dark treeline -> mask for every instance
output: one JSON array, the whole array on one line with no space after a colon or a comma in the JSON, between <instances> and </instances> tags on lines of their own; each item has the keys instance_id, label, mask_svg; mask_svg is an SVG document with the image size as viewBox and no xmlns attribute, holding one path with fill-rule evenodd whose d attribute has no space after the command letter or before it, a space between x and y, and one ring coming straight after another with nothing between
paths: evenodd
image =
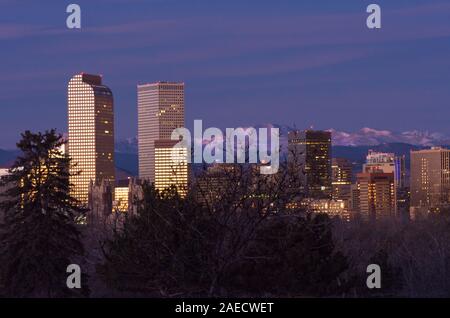
<instances>
[{"instance_id":1,"label":"dark treeline","mask_svg":"<svg viewBox=\"0 0 450 318\"><path fill-rule=\"evenodd\" d=\"M98 272L110 288L121 291L134 292L129 295L150 295L156 297L206 296L281 297L448 297L450 293L450 280L448 275L450 268L450 217L445 214L407 223L395 219L376 223L344 222L337 218L332 220L325 214L307 214L300 212L283 211L263 218L253 215L237 213L232 215L211 214L188 200L178 198L175 191L161 195L147 185L145 203L138 215L127 219L123 232L118 232L105 245L105 261L98 268ZM382 272L382 289L367 289L366 280L369 275L366 271L368 264L379 264Z\"/></svg>"},{"instance_id":2,"label":"dark treeline","mask_svg":"<svg viewBox=\"0 0 450 318\"><path fill-rule=\"evenodd\" d=\"M115 234L105 245L105 262L97 269L111 287L119 290L132 291L154 296L265 296L272 295L295 296L319 296L339 293L346 283L338 281L339 276L348 266L345 257L334 249L330 224L326 215L315 216L280 213L273 215L260 215L256 209L212 213L188 199L180 199L175 191L160 194L150 186L145 186L145 196L143 205L138 215L127 219L123 230Z\"/></svg>"}]
</instances>

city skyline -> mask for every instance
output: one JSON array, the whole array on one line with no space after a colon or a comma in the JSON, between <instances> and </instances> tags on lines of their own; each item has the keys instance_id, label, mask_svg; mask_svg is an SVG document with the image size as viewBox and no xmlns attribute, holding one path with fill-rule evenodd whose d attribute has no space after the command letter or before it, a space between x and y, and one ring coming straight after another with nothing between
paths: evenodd
<instances>
[{"instance_id":1,"label":"city skyline","mask_svg":"<svg viewBox=\"0 0 450 318\"><path fill-rule=\"evenodd\" d=\"M450 241L450 59L450 0L326 0L316 1L282 0L78 0L74 3L49 0L42 2L0 0L2 15L0 23L0 129L0 299L28 298L35 299L148 299L152 303L165 298L163 308L169 312L197 314L279 312L286 299L450 298Z\"/></svg>"},{"instance_id":2,"label":"city skyline","mask_svg":"<svg viewBox=\"0 0 450 318\"><path fill-rule=\"evenodd\" d=\"M108 12L103 12L86 1L79 1L84 16L82 30L68 30L61 19L60 11L65 9L63 4L42 8L33 3L25 12L12 2L4 3L4 11L12 13L0 25L0 39L5 48L1 53L3 72L7 74L0 86L2 134L0 138L0 149L11 149L24 129L38 130L54 127L62 132L66 131L64 86L71 75L82 71L106 75L110 88L115 92L117 140L137 135L137 117L135 88L138 83L162 80L187 82L186 103L190 106L185 118L188 128L195 119L203 119L208 126L231 127L267 122L304 127L353 131L366 127L398 131L419 129L450 133L446 120L450 114L447 105L450 95L446 85L450 76L445 70L450 46L444 39L450 35L449 4L443 1L417 1L379 2L383 9L383 29L372 32L364 27L365 3L350 1L344 4L327 1L316 4L284 1L275 8L266 1L258 2L258 7L235 1L225 3L198 1L189 5L179 1L156 2L130 1L115 1ZM23 86L29 86L27 94L19 94ZM376 108L369 119L364 115Z\"/></svg>"}]
</instances>

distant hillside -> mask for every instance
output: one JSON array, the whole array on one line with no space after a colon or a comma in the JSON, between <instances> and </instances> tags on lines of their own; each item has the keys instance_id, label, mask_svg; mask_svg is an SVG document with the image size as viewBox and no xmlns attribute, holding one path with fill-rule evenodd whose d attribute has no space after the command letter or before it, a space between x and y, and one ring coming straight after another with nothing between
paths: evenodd
<instances>
[{"instance_id":1,"label":"distant hillside","mask_svg":"<svg viewBox=\"0 0 450 318\"><path fill-rule=\"evenodd\" d=\"M423 149L426 147L412 145L403 143L389 143L373 146L333 146L332 153L333 157L341 157L349 159L354 162L364 162L367 154L370 149L377 151L383 152L394 153L399 156L404 155L406 156L406 160L409 161L410 151L415 150Z\"/></svg>"},{"instance_id":2,"label":"distant hillside","mask_svg":"<svg viewBox=\"0 0 450 318\"><path fill-rule=\"evenodd\" d=\"M9 167L13 162L17 156L18 156L19 152L15 150L4 150L0 149L0 166L7 167Z\"/></svg>"},{"instance_id":3,"label":"distant hillside","mask_svg":"<svg viewBox=\"0 0 450 318\"><path fill-rule=\"evenodd\" d=\"M402 143L388 143L374 146L333 146L332 153L332 157L339 157L346 158L352 161L353 165L353 171L354 175L362 171L362 166L366 160L366 156L370 148L371 149L377 151L390 153L394 153L399 156L405 155L405 163L408 171L410 164L410 150L419 150L427 147L416 146L408 144Z\"/></svg>"},{"instance_id":4,"label":"distant hillside","mask_svg":"<svg viewBox=\"0 0 450 318\"><path fill-rule=\"evenodd\" d=\"M393 144L400 143L428 147L450 144L450 135L442 133L416 130L399 132L387 130L380 130L366 127L359 130L350 132L342 131L331 128L326 130L332 133L333 144L337 146L374 146L384 144ZM279 128L281 139L281 143L287 142L287 135L289 131L298 129L303 130L304 128L297 128L284 125L272 124L265 124L263 125L254 125L255 128Z\"/></svg>"},{"instance_id":5,"label":"distant hillside","mask_svg":"<svg viewBox=\"0 0 450 318\"><path fill-rule=\"evenodd\" d=\"M137 153L117 153L116 151L115 156L115 162L116 168L118 168L125 171L131 175L136 176L138 175L138 157Z\"/></svg>"},{"instance_id":6,"label":"distant hillside","mask_svg":"<svg viewBox=\"0 0 450 318\"><path fill-rule=\"evenodd\" d=\"M138 159L137 154L123 153L115 153L116 172L119 179L124 179L130 176L134 176L138 174ZM0 149L0 167L9 167L13 163L15 159L19 154L19 152L15 150L4 150Z\"/></svg>"},{"instance_id":7,"label":"distant hillside","mask_svg":"<svg viewBox=\"0 0 450 318\"><path fill-rule=\"evenodd\" d=\"M397 155L405 155L407 167L409 167L410 155L410 150L417 150L427 148L423 146L419 146L403 143L386 143L372 146L340 146L342 145L333 146L332 153L332 157L342 157L351 160L354 164L355 171L360 171L360 168L364 162L369 149L372 149L376 151L395 153ZM122 143L121 146L122 150L126 149L126 152L115 152L115 158L116 168L118 172L118 178L124 179L128 176L138 176L138 161L137 148L126 144L128 143ZM12 151L0 150L0 166L8 165L14 160L18 153L17 151Z\"/></svg>"},{"instance_id":8,"label":"distant hillside","mask_svg":"<svg viewBox=\"0 0 450 318\"><path fill-rule=\"evenodd\" d=\"M425 147L416 146L402 143L393 143L389 144L383 144L375 146L333 146L332 151L332 157L342 157L351 160L355 166L355 171L358 171L364 162L369 149L377 151L394 153L397 155L405 155L407 167L409 166L410 156L410 150L417 150L425 148ZM137 154L133 154L129 153L125 154L121 153L116 153L116 165L121 168L137 175L138 171L138 159Z\"/></svg>"}]
</instances>

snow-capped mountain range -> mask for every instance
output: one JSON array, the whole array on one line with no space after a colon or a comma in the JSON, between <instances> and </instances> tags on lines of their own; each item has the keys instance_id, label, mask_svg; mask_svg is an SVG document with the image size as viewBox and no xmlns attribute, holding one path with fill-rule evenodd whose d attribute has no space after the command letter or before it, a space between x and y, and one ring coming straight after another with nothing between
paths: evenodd
<instances>
[{"instance_id":1,"label":"snow-capped mountain range","mask_svg":"<svg viewBox=\"0 0 450 318\"><path fill-rule=\"evenodd\" d=\"M328 130L332 132L333 146L333 156L349 158L354 162L364 162L368 149L372 149L385 152L391 152L401 155L405 155L408 159L410 150L415 150L433 146L450 146L450 136L445 134L414 130L399 133L386 130L378 130L370 128L363 128L355 132L346 132L333 129ZM132 137L116 142L116 151L115 162L118 169L126 172L132 175L137 175L138 167L138 142L137 137ZM282 151L287 149L287 136L289 131L297 129L294 127L272 124L254 125L253 128L278 128L280 132L280 143ZM0 167L9 167L17 156L18 150L4 150L0 149Z\"/></svg>"},{"instance_id":2,"label":"snow-capped mountain range","mask_svg":"<svg viewBox=\"0 0 450 318\"><path fill-rule=\"evenodd\" d=\"M450 145L450 136L440 133L415 130L402 132L398 133L387 130L378 130L370 128L363 128L358 131L351 133L329 129L332 133L333 143L335 145L350 146L359 146L364 145L368 146L377 145L385 143L405 143L413 145L426 147L444 145Z\"/></svg>"},{"instance_id":3,"label":"snow-capped mountain range","mask_svg":"<svg viewBox=\"0 0 450 318\"><path fill-rule=\"evenodd\" d=\"M334 146L374 146L382 144L395 143L403 143L417 146L426 147L446 145L450 145L450 136L441 133L415 130L402 132L395 132L387 130L379 130L365 127L355 132L340 131L333 129L328 129L332 134L332 141ZM116 151L122 153L137 153L137 136L120 141L116 143ZM280 130L281 145L287 145L287 133L295 128L283 125L271 124L254 125L253 128L269 128L274 127Z\"/></svg>"}]
</instances>

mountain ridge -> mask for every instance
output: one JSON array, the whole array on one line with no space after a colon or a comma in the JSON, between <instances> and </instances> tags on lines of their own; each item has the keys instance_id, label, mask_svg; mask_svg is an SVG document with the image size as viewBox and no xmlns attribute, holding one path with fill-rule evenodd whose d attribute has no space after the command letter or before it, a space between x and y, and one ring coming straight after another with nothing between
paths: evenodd
<instances>
[{"instance_id":1,"label":"mountain ridge","mask_svg":"<svg viewBox=\"0 0 450 318\"><path fill-rule=\"evenodd\" d=\"M328 129L332 134L332 142L333 146L332 153L333 157L344 157L349 159L357 165L362 164L369 149L385 152L391 152L397 155L405 155L407 162L409 162L409 155L411 150L418 150L434 146L450 146L450 137L444 134L432 132L415 130L397 133L387 130L380 130L366 127L351 133L332 129ZM137 136L125 139L115 142L115 158L116 168L121 171L124 175L138 175L138 141ZM265 128L278 128L280 131L280 144L285 150L287 145L287 132L297 129L284 125L270 124L254 125L254 129ZM0 167L8 167L18 155L18 150L6 150L0 149Z\"/></svg>"},{"instance_id":2,"label":"mountain ridge","mask_svg":"<svg viewBox=\"0 0 450 318\"><path fill-rule=\"evenodd\" d=\"M428 147L437 146L450 145L450 135L436 132L413 130L401 132L395 132L388 130L379 130L367 127L364 127L357 131L353 132L342 131L331 128L324 130L332 132L332 142L333 146L376 146L384 144L407 144L415 146ZM137 153L137 137L132 137L116 142L116 151L123 153ZM264 128L278 128L280 132L280 141L281 145L287 145L287 132L299 129L297 128L284 125L272 124L260 124L253 126L255 129Z\"/></svg>"}]
</instances>

